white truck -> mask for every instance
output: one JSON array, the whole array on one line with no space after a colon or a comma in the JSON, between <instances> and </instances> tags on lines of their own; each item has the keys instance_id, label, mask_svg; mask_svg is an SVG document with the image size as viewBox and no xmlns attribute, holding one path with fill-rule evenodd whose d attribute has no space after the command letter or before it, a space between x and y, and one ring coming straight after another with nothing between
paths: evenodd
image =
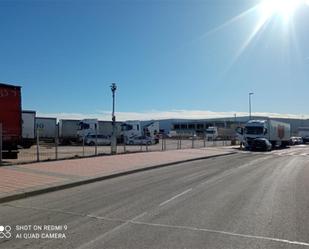
<instances>
[{"instance_id":1,"label":"white truck","mask_svg":"<svg viewBox=\"0 0 309 249\"><path fill-rule=\"evenodd\" d=\"M127 121L122 124L122 133L126 140L134 137L145 136L155 138L159 133L159 122L157 121Z\"/></svg>"},{"instance_id":2,"label":"white truck","mask_svg":"<svg viewBox=\"0 0 309 249\"><path fill-rule=\"evenodd\" d=\"M235 128L230 128L218 127L210 126L212 127L208 127L205 131L205 137L207 141L219 140L225 140L234 139L236 135L235 132Z\"/></svg>"},{"instance_id":3,"label":"white truck","mask_svg":"<svg viewBox=\"0 0 309 249\"><path fill-rule=\"evenodd\" d=\"M243 128L238 127L237 132L241 135L242 139L241 139L244 144L246 148L250 148L253 140L257 138L265 138L272 144L273 148L278 147L285 147L289 145L290 135L291 131L290 124L281 122L274 120L269 119L267 120L251 120L247 122Z\"/></svg>"},{"instance_id":4,"label":"white truck","mask_svg":"<svg viewBox=\"0 0 309 249\"><path fill-rule=\"evenodd\" d=\"M299 127L298 132L298 136L301 137L302 137L304 143L308 143L309 141L309 127Z\"/></svg>"},{"instance_id":5,"label":"white truck","mask_svg":"<svg viewBox=\"0 0 309 249\"><path fill-rule=\"evenodd\" d=\"M205 131L205 136L207 141L212 141L217 139L218 135L218 128L216 127L208 127Z\"/></svg>"},{"instance_id":6,"label":"white truck","mask_svg":"<svg viewBox=\"0 0 309 249\"><path fill-rule=\"evenodd\" d=\"M98 119L84 119L80 121L79 124L77 132L77 136L79 141L82 141L85 136L89 135L98 133L99 126L99 122Z\"/></svg>"}]
</instances>

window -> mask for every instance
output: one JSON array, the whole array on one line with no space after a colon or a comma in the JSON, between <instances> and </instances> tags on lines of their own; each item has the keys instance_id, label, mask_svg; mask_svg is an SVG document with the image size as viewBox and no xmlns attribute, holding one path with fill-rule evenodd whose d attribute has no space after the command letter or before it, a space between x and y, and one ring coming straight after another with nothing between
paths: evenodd
<instances>
[{"instance_id":1,"label":"window","mask_svg":"<svg viewBox=\"0 0 309 249\"><path fill-rule=\"evenodd\" d=\"M250 135L254 135L263 134L264 129L262 128L264 127L245 127L245 133Z\"/></svg>"},{"instance_id":2,"label":"window","mask_svg":"<svg viewBox=\"0 0 309 249\"><path fill-rule=\"evenodd\" d=\"M202 124L197 124L197 129L203 129L204 127L204 125Z\"/></svg>"},{"instance_id":3,"label":"window","mask_svg":"<svg viewBox=\"0 0 309 249\"><path fill-rule=\"evenodd\" d=\"M180 129L180 125L179 124L175 124L174 127L174 129Z\"/></svg>"},{"instance_id":4,"label":"window","mask_svg":"<svg viewBox=\"0 0 309 249\"><path fill-rule=\"evenodd\" d=\"M188 128L191 129L195 129L195 125L193 124L189 124Z\"/></svg>"}]
</instances>

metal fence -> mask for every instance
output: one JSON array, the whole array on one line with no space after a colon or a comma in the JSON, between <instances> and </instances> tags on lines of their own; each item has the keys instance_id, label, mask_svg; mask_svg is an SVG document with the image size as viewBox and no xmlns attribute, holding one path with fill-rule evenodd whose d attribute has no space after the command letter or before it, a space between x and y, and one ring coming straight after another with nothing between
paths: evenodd
<instances>
[{"instance_id":1,"label":"metal fence","mask_svg":"<svg viewBox=\"0 0 309 249\"><path fill-rule=\"evenodd\" d=\"M47 139L41 138L38 131L33 145L28 148L19 148L18 159L2 159L0 154L0 163L3 165L11 165L25 163L45 161L88 157L97 156L111 155L111 145L99 145L95 144L91 146L86 145L84 141L79 144L65 145L59 144L59 140L57 135L52 139ZM187 149L192 148L197 148L229 146L234 144L234 142L229 140L212 141L208 141L203 137L193 136L191 137L181 135L171 138L162 135L156 144L129 145L125 143L117 143L117 154L130 153L173 150ZM1 142L0 147L1 149Z\"/></svg>"}]
</instances>

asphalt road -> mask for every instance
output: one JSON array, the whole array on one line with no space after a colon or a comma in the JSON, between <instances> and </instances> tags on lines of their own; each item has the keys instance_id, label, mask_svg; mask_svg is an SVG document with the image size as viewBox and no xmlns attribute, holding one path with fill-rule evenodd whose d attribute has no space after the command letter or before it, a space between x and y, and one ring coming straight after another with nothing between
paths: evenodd
<instances>
[{"instance_id":1,"label":"asphalt road","mask_svg":"<svg viewBox=\"0 0 309 249\"><path fill-rule=\"evenodd\" d=\"M233 155L181 164L117 178L21 200L0 205L0 225L11 226L11 239L0 238L0 248L10 249L15 248L76 248L80 249L111 248L130 248L134 249L155 248L227 248L231 249L266 248L309 248L309 149L305 147L296 147L287 150L268 153L241 153ZM66 235L66 239L26 238L32 236L45 236L50 233L60 233L59 237ZM50 231L56 227L44 227L44 225L57 225L58 231ZM21 227L17 225L32 225L32 227Z\"/></svg>"}]
</instances>

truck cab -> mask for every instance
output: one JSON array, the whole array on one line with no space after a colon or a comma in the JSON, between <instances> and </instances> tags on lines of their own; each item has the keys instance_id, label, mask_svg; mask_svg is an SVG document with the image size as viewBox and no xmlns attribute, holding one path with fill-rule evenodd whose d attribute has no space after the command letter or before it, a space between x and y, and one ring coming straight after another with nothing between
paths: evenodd
<instances>
[{"instance_id":1,"label":"truck cab","mask_svg":"<svg viewBox=\"0 0 309 249\"><path fill-rule=\"evenodd\" d=\"M126 140L127 141L131 138L140 136L142 135L142 131L141 122L139 121L126 121L126 122L122 124L122 133Z\"/></svg>"},{"instance_id":2,"label":"truck cab","mask_svg":"<svg viewBox=\"0 0 309 249\"><path fill-rule=\"evenodd\" d=\"M216 127L208 127L205 132L206 134L206 139L207 141L211 141L216 140L216 139L218 136L218 128Z\"/></svg>"},{"instance_id":3,"label":"truck cab","mask_svg":"<svg viewBox=\"0 0 309 249\"><path fill-rule=\"evenodd\" d=\"M84 119L80 121L78 126L77 135L79 141L82 141L87 135L96 134L98 127L98 119Z\"/></svg>"},{"instance_id":4,"label":"truck cab","mask_svg":"<svg viewBox=\"0 0 309 249\"><path fill-rule=\"evenodd\" d=\"M257 138L262 138L269 139L268 129L268 125L266 120L250 120L245 126L243 130L244 140L245 147L251 147L252 143L253 140Z\"/></svg>"}]
</instances>

